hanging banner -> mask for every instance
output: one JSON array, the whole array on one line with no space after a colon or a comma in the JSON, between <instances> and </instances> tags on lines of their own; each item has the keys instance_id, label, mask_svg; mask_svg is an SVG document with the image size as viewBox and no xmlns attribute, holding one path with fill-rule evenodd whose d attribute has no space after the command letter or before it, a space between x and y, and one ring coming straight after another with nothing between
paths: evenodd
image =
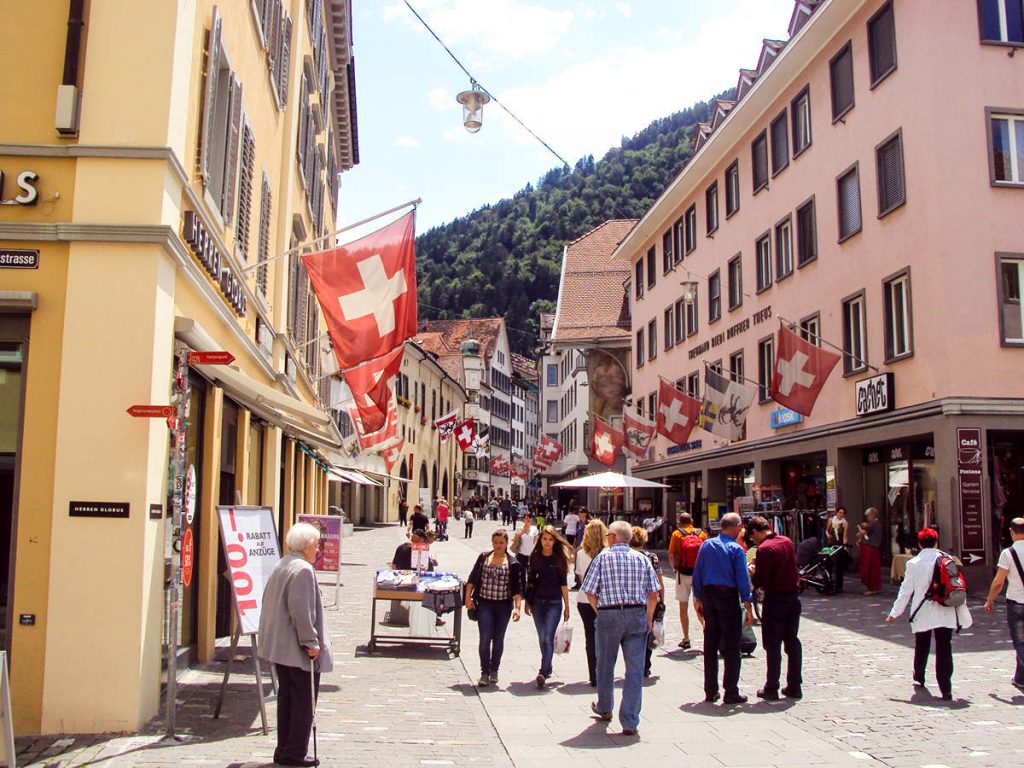
<instances>
[{"instance_id":1,"label":"hanging banner","mask_svg":"<svg viewBox=\"0 0 1024 768\"><path fill-rule=\"evenodd\" d=\"M218 506L217 511L222 541L240 626L241 634L255 634L258 630L264 589L271 572L281 557L272 511L270 507L240 506Z\"/></svg>"}]
</instances>

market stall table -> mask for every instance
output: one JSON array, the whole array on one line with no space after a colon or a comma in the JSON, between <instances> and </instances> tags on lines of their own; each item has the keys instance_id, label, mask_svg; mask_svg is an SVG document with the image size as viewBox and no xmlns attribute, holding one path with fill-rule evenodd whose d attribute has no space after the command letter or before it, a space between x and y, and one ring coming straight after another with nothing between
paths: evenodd
<instances>
[{"instance_id":1,"label":"market stall table","mask_svg":"<svg viewBox=\"0 0 1024 768\"><path fill-rule=\"evenodd\" d=\"M414 632L413 611L410 610L408 632L404 634L390 633L386 634L380 629L384 622L378 622L378 605L379 601L411 603L423 606L425 592L417 588L397 588L378 584L378 576L374 577L373 595L371 609L371 631L368 648L369 653L375 653L379 644L402 644L411 643L432 646L446 647L455 656L460 656L463 607L464 586L460 580L453 610L448 612L454 613L451 635L436 633ZM418 575L428 581L455 575L430 572ZM430 629L438 629L433 619L436 614L431 612Z\"/></svg>"}]
</instances>

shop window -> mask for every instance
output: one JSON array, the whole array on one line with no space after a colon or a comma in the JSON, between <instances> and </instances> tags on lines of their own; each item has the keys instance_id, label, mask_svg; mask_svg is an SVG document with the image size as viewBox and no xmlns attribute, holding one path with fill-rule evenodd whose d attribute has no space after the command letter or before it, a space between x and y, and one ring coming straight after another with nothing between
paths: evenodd
<instances>
[{"instance_id":1,"label":"shop window","mask_svg":"<svg viewBox=\"0 0 1024 768\"><path fill-rule=\"evenodd\" d=\"M800 154L812 143L811 122L811 107L809 86L805 86L803 90L791 101L793 152L794 158Z\"/></svg>"},{"instance_id":2,"label":"shop window","mask_svg":"<svg viewBox=\"0 0 1024 768\"><path fill-rule=\"evenodd\" d=\"M721 283L720 272L717 270L708 277L709 304L708 311L708 315L709 323L713 323L719 319L721 315Z\"/></svg>"},{"instance_id":3,"label":"shop window","mask_svg":"<svg viewBox=\"0 0 1024 768\"><path fill-rule=\"evenodd\" d=\"M860 372L866 369L866 351L864 301L864 296L862 292L843 301L843 357L844 373L849 374Z\"/></svg>"},{"instance_id":4,"label":"shop window","mask_svg":"<svg viewBox=\"0 0 1024 768\"><path fill-rule=\"evenodd\" d=\"M752 175L753 193L756 194L762 189L768 186L769 171L768 156L768 141L766 132L762 131L754 140L751 145L752 161Z\"/></svg>"},{"instance_id":5,"label":"shop window","mask_svg":"<svg viewBox=\"0 0 1024 768\"><path fill-rule=\"evenodd\" d=\"M862 230L862 219L858 168L856 164L837 178L838 224L839 237L838 242L842 242Z\"/></svg>"},{"instance_id":6,"label":"shop window","mask_svg":"<svg viewBox=\"0 0 1024 768\"><path fill-rule=\"evenodd\" d=\"M1024 3L1020 0L979 0L979 15L982 42L995 43L1024 44Z\"/></svg>"},{"instance_id":7,"label":"shop window","mask_svg":"<svg viewBox=\"0 0 1024 768\"><path fill-rule=\"evenodd\" d=\"M867 23L871 83L873 87L889 74L896 69L897 61L896 41L894 21L893 3L890 1L881 7Z\"/></svg>"},{"instance_id":8,"label":"shop window","mask_svg":"<svg viewBox=\"0 0 1024 768\"><path fill-rule=\"evenodd\" d=\"M908 271L884 281L885 327L886 363L913 355L912 321L911 308L910 275Z\"/></svg>"},{"instance_id":9,"label":"shop window","mask_svg":"<svg viewBox=\"0 0 1024 768\"><path fill-rule=\"evenodd\" d=\"M852 43L848 42L830 61L830 79L833 122L841 120L855 105L852 47Z\"/></svg>"},{"instance_id":10,"label":"shop window","mask_svg":"<svg viewBox=\"0 0 1024 768\"><path fill-rule=\"evenodd\" d=\"M774 369L774 337L769 337L759 342L758 347L758 390L759 402L763 403L771 400L771 386Z\"/></svg>"},{"instance_id":11,"label":"shop window","mask_svg":"<svg viewBox=\"0 0 1024 768\"><path fill-rule=\"evenodd\" d=\"M781 280L793 272L792 219L788 216L775 226L776 279Z\"/></svg>"},{"instance_id":12,"label":"shop window","mask_svg":"<svg viewBox=\"0 0 1024 768\"><path fill-rule=\"evenodd\" d=\"M784 108L781 113L773 120L770 127L771 145L772 176L775 176L789 165L789 130L787 112Z\"/></svg>"},{"instance_id":13,"label":"shop window","mask_svg":"<svg viewBox=\"0 0 1024 768\"><path fill-rule=\"evenodd\" d=\"M716 181L711 184L705 192L706 214L706 234L711 235L718 227L718 187Z\"/></svg>"},{"instance_id":14,"label":"shop window","mask_svg":"<svg viewBox=\"0 0 1024 768\"><path fill-rule=\"evenodd\" d=\"M771 238L769 233L767 233L758 239L755 245L757 276L757 292L765 290L772 285L772 278Z\"/></svg>"},{"instance_id":15,"label":"shop window","mask_svg":"<svg viewBox=\"0 0 1024 768\"><path fill-rule=\"evenodd\" d=\"M1022 287L1024 287L1024 257L1000 257L998 261L1000 294L1000 315L1001 339L1004 344L1020 345L1024 344L1024 302L1022 302Z\"/></svg>"},{"instance_id":16,"label":"shop window","mask_svg":"<svg viewBox=\"0 0 1024 768\"><path fill-rule=\"evenodd\" d=\"M729 309L733 310L741 306L743 302L742 279L742 268L741 255L738 254L728 262L728 291Z\"/></svg>"}]
</instances>

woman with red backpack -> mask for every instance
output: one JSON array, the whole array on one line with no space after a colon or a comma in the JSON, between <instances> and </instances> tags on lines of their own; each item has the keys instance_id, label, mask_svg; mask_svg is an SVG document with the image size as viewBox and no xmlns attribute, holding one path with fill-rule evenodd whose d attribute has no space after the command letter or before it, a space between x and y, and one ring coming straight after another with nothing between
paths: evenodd
<instances>
[{"instance_id":1,"label":"woman with red backpack","mask_svg":"<svg viewBox=\"0 0 1024 768\"><path fill-rule=\"evenodd\" d=\"M692 590L692 574L700 547L707 538L706 532L693 526L692 516L686 512L678 514L677 527L670 539L668 554L670 564L676 573L676 598L679 605L679 614L683 637L677 647L687 651L691 646L689 635L689 603ZM703 620L698 616L702 626Z\"/></svg>"}]
</instances>

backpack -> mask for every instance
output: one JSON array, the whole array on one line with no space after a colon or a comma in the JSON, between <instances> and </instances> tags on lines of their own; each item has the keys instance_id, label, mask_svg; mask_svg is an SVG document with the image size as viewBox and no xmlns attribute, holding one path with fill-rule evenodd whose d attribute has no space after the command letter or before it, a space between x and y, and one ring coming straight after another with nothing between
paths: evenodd
<instances>
[{"instance_id":1,"label":"backpack","mask_svg":"<svg viewBox=\"0 0 1024 768\"><path fill-rule=\"evenodd\" d=\"M684 533L680 543L678 561L678 571L685 575L691 575L693 574L699 550L703 542L698 532Z\"/></svg>"},{"instance_id":2,"label":"backpack","mask_svg":"<svg viewBox=\"0 0 1024 768\"><path fill-rule=\"evenodd\" d=\"M935 560L930 584L921 602L910 617L911 622L920 610L928 600L932 600L944 606L958 608L966 603L966 583L965 578L955 560L949 555L940 551Z\"/></svg>"}]
</instances>

